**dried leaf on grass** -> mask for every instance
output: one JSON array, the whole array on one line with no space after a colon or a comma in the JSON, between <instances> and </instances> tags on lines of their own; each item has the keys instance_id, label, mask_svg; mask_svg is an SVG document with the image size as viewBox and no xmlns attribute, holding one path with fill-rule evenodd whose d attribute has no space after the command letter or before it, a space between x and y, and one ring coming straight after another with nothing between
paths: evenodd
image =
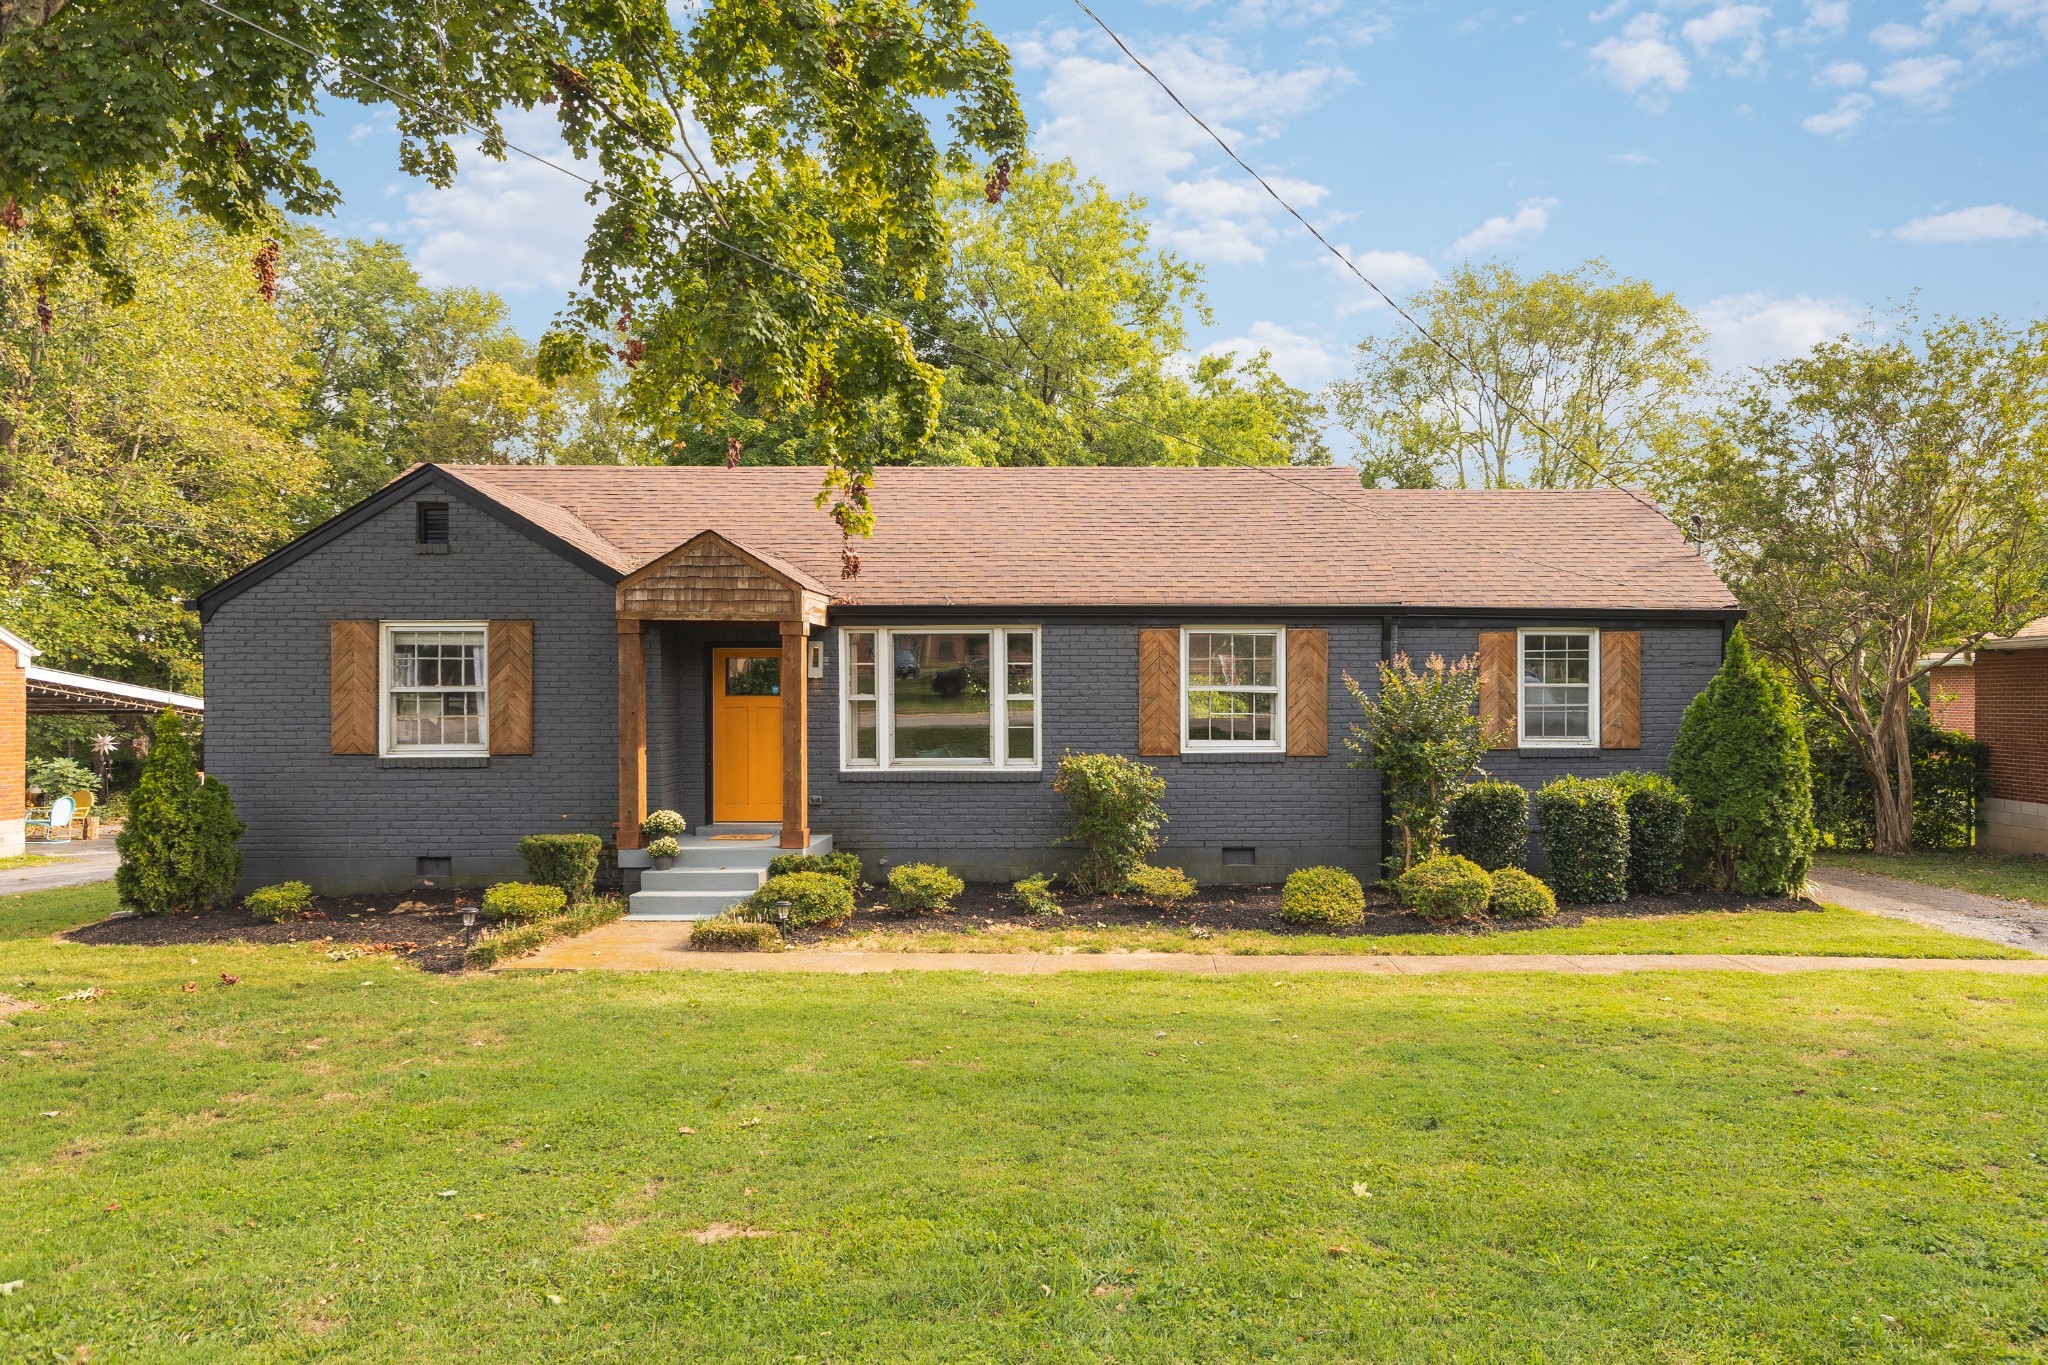
<instances>
[{"instance_id":1,"label":"dried leaf on grass","mask_svg":"<svg viewBox=\"0 0 2048 1365\"><path fill-rule=\"evenodd\" d=\"M771 1238L779 1234L773 1231L749 1228L722 1222L714 1222L700 1229L692 1230L687 1234L700 1244L711 1244L729 1240Z\"/></svg>"}]
</instances>

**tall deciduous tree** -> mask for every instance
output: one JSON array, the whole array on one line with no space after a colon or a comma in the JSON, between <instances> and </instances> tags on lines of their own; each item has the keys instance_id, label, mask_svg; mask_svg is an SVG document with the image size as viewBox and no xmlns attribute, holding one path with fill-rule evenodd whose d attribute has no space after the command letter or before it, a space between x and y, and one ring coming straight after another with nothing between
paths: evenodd
<instances>
[{"instance_id":1,"label":"tall deciduous tree","mask_svg":"<svg viewBox=\"0 0 2048 1365\"><path fill-rule=\"evenodd\" d=\"M1465 263L1409 301L1410 309L1443 347L1406 329L1360 343L1355 375L1329 389L1333 411L1358 442L1365 481L1399 487L1579 487L1638 473L1708 369L1702 354L1707 335L1677 299L1640 280L1619 277L1603 262L1594 259L1572 271L1525 278L1504 262Z\"/></svg>"},{"instance_id":2,"label":"tall deciduous tree","mask_svg":"<svg viewBox=\"0 0 2048 1365\"><path fill-rule=\"evenodd\" d=\"M122 262L102 248L99 211L124 180L169 174L180 199L232 230L275 229L279 212L330 212L340 193L315 167L312 114L321 90L368 103L395 102L404 169L446 186L457 169L453 141L479 128L485 153L505 155L500 110L551 105L596 207L579 288L541 348L544 374L581 373L616 355L633 367L626 391L638 414L665 441L723 417L748 393L768 413L808 403L820 452L841 461L842 523L865 529L864 447L838 444L849 421L883 399L899 405L906 440L921 445L936 419L940 378L895 319L859 308L849 297L918 298L945 257L945 235L937 200L943 177L975 167L998 192L1004 159L1022 154L1025 129L1005 48L971 16L970 0L700 0L672 8L655 0L601 6L471 0L400 7L354 0L294 0L261 8L259 27L192 0L0 0L0 203L69 205L76 246L119 282Z\"/></svg>"},{"instance_id":3,"label":"tall deciduous tree","mask_svg":"<svg viewBox=\"0 0 2048 1365\"><path fill-rule=\"evenodd\" d=\"M1902 854L1911 848L1914 797L1908 724L1914 690L1931 663L2048 612L2048 322L2017 330L1994 320L1921 323L1906 315L1883 345L1860 345L1846 338L1818 346L1807 356L1757 371L1699 440L1674 452L1661 474L1664 491L1681 512L1698 512L1715 559L1749 612L1749 637L1852 742L1873 789L1877 850Z\"/></svg>"},{"instance_id":4,"label":"tall deciduous tree","mask_svg":"<svg viewBox=\"0 0 2048 1365\"><path fill-rule=\"evenodd\" d=\"M290 538L296 511L317 486L319 463L297 439L303 372L296 363L294 337L278 319L249 263L258 243L170 213L152 196L128 203L102 247L133 284L132 302L112 305L92 272L62 257L62 229L36 213L0 233L0 494L0 618L42 646L51 662L188 691L198 683L197 622L184 604L191 595Z\"/></svg>"}]
</instances>

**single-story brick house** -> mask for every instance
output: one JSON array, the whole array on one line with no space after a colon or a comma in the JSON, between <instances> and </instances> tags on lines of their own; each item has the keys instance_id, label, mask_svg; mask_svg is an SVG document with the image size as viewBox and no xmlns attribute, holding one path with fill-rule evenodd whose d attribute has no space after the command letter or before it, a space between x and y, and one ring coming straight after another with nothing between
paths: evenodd
<instances>
[{"instance_id":1,"label":"single-story brick house","mask_svg":"<svg viewBox=\"0 0 2048 1365\"><path fill-rule=\"evenodd\" d=\"M1987 793L1980 807L1978 846L1988 852L2048 855L2048 616L2029 623L2014 635L1981 642L1973 654L1958 656L1929 671L1930 712L1935 723L1981 740L1988 749Z\"/></svg>"},{"instance_id":2,"label":"single-story brick house","mask_svg":"<svg viewBox=\"0 0 2048 1365\"><path fill-rule=\"evenodd\" d=\"M1663 766L1684 708L1714 673L1738 610L1727 588L1656 507L1625 491L1365 491L1349 469L904 468L880 471L872 495L879 525L846 578L839 532L816 503L821 471L803 468L425 466L202 595L210 770L230 784L243 819L248 882L302 877L325 891L403 888L421 876L474 884L519 873L516 840L535 831L593 831L616 843L640 912L700 913L714 899L645 866L638 825L649 808L675 808L692 822L684 870L751 865L776 848L850 848L877 870L907 860L939 861L974 879L1058 866L1063 801L1049 786L1063 750L1142 756L1167 776L1168 860L1204 880L1270 881L1311 863L1376 868L1384 817L1375 775L1344 749L1348 675L1373 688L1378 663L1396 653L1482 658L1487 711L1513 739L1487 762L1491 773L1535 786L1557 775Z\"/></svg>"}]
</instances>

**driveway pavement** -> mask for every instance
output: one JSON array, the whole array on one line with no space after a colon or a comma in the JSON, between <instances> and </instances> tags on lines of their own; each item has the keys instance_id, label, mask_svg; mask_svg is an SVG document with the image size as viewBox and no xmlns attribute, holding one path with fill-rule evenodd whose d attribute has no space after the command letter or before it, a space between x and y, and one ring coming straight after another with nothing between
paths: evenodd
<instances>
[{"instance_id":1,"label":"driveway pavement","mask_svg":"<svg viewBox=\"0 0 2048 1365\"><path fill-rule=\"evenodd\" d=\"M29 843L27 852L46 855L59 861L0 872L0 896L107 881L113 879L119 861L114 836L108 835L95 840L78 840L57 844Z\"/></svg>"},{"instance_id":2,"label":"driveway pavement","mask_svg":"<svg viewBox=\"0 0 2048 1365\"><path fill-rule=\"evenodd\" d=\"M2048 907L1837 868L1816 867L1809 876L1810 893L1817 899L1865 912L1915 922L1948 932L2048 954Z\"/></svg>"}]
</instances>

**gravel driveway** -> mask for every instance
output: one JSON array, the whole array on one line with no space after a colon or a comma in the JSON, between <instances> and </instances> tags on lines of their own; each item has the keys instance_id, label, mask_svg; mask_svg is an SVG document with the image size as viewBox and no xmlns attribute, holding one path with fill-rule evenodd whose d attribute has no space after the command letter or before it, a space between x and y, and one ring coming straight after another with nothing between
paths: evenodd
<instances>
[{"instance_id":1,"label":"gravel driveway","mask_svg":"<svg viewBox=\"0 0 2048 1365\"><path fill-rule=\"evenodd\" d=\"M1811 894L1817 899L1862 911L1910 921L1949 932L2048 954L2048 907L1837 868L1815 868L1808 877Z\"/></svg>"}]
</instances>

